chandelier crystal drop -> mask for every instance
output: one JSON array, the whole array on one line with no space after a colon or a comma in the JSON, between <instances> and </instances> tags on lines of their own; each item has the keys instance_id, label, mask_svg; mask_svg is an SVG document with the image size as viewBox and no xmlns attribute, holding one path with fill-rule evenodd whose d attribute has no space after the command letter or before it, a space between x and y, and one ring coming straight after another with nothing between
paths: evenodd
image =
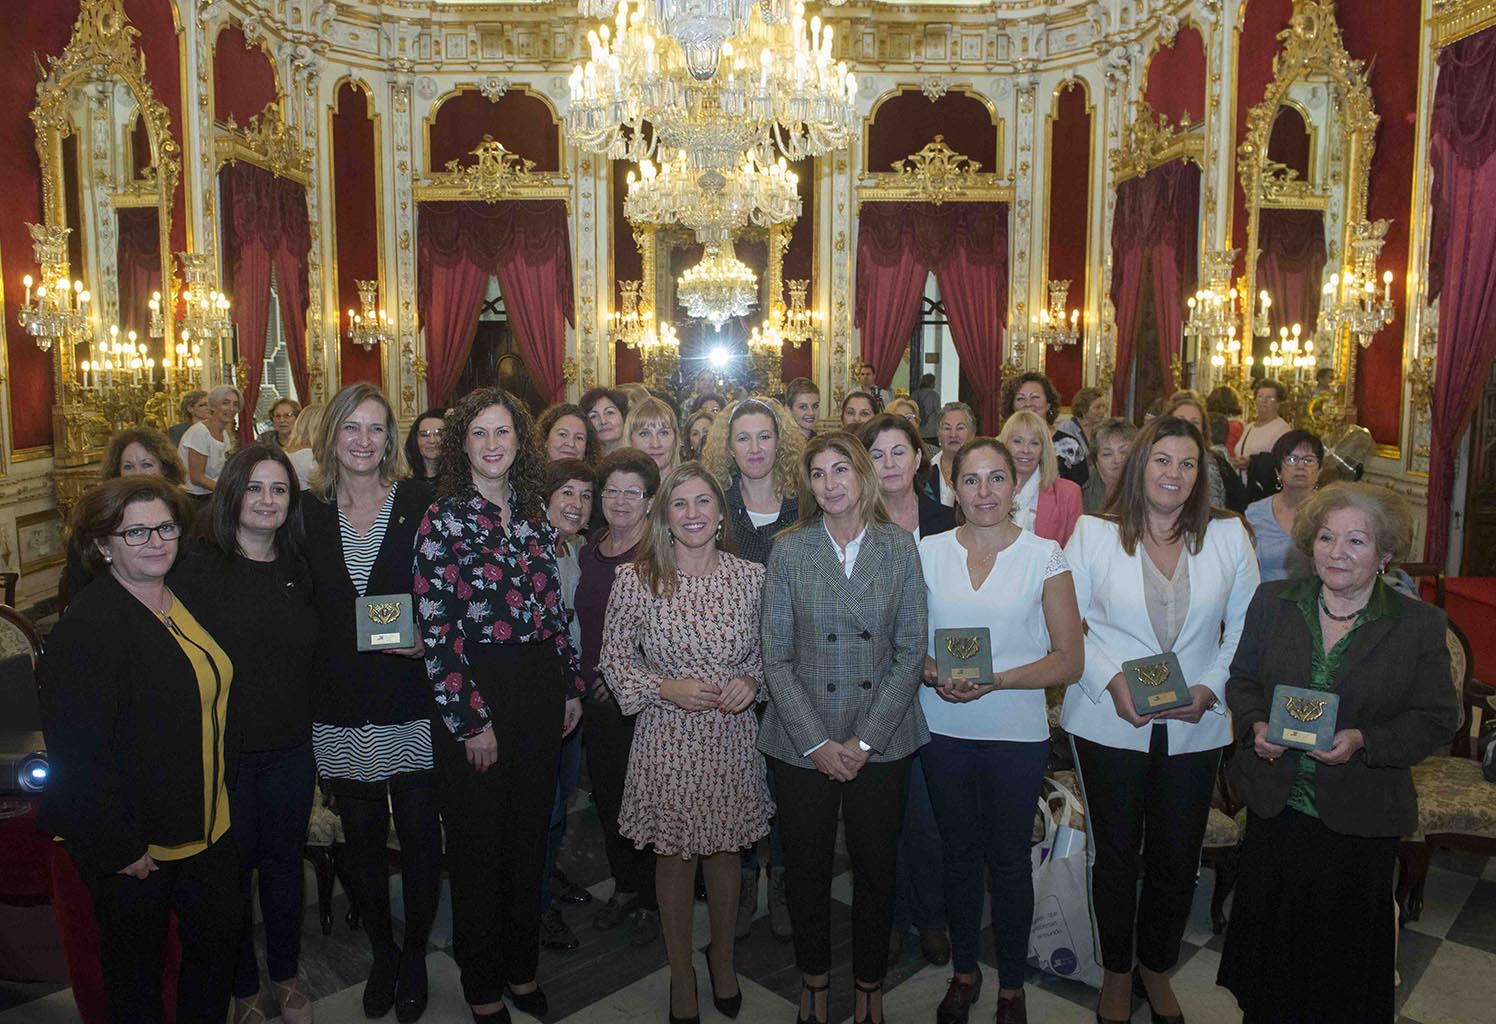
<instances>
[{"instance_id":1,"label":"chandelier crystal drop","mask_svg":"<svg viewBox=\"0 0 1496 1024\"><path fill-rule=\"evenodd\" d=\"M721 243L748 223L761 228L797 220L802 210L797 177L782 158L767 167L751 157L744 160L741 166L725 173L713 170L696 173L689 169L685 154L677 151L673 160L658 168L649 160L642 161L639 176L629 171L624 209L629 222L662 225L679 224L693 231L702 244Z\"/></svg>"},{"instance_id":2,"label":"chandelier crystal drop","mask_svg":"<svg viewBox=\"0 0 1496 1024\"><path fill-rule=\"evenodd\" d=\"M720 244L709 244L700 262L684 272L677 282L677 299L690 316L707 320L718 332L729 318L744 316L757 304L757 277L751 268L735 257L731 241Z\"/></svg>"},{"instance_id":3,"label":"chandelier crystal drop","mask_svg":"<svg viewBox=\"0 0 1496 1024\"><path fill-rule=\"evenodd\" d=\"M619 0L612 26L605 24L587 34L591 58L574 69L570 79L571 102L564 119L567 136L581 147L616 160L640 161L661 156L669 164L682 152L690 170L732 172L747 154L768 166L780 155L792 162L845 147L857 128L856 78L843 62L832 59L832 30L815 17L806 20L802 2L779 8L762 4L748 7L746 19L720 45L716 62L702 55L737 5L729 3L711 33L691 31L689 43L679 36L682 9L700 7L700 0ZM786 15L765 21L765 7ZM715 64L714 72L701 77L708 64Z\"/></svg>"}]
</instances>

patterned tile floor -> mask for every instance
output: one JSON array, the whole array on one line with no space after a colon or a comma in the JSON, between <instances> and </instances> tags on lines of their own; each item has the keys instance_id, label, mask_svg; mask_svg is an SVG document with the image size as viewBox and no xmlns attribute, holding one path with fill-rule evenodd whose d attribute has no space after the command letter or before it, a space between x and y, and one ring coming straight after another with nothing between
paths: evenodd
<instances>
[{"instance_id":1,"label":"patterned tile floor","mask_svg":"<svg viewBox=\"0 0 1496 1024\"><path fill-rule=\"evenodd\" d=\"M1423 917L1402 930L1398 964L1400 1024L1496 1024L1496 860L1460 855L1438 855L1429 875ZM620 1024L636 1020L658 1022L664 1018L668 981L663 944L637 949L627 945L627 928L598 933L588 923L596 903L565 912L583 945L567 953L542 951L540 977L551 1004L550 1024ZM319 1024L357 1024L364 1020L359 999L369 959L362 933L350 931L343 918L347 900L338 894L333 935L321 936L314 905L307 908L302 961ZM771 937L762 882L758 917L752 935L738 944L737 961L744 998L740 1024L784 1024L793 1019L799 982L790 947ZM1222 940L1210 932L1208 906L1213 877L1208 868L1203 873L1174 986L1190 1020L1199 1024L1236 1024L1241 1018L1232 998L1214 984ZM901 959L889 970L886 1017L897 1024L932 1020L950 970L926 965L912 937ZM450 900L445 892L428 953L432 997L423 1024L466 1024L471 1018L461 998L457 967L450 955ZM611 890L596 819L585 793L578 793L562 863L570 876L604 900ZM78 1020L68 989L57 985L0 983L0 1024L61 1024ZM1094 1019L1094 993L1086 987L1031 972L1028 999L1031 1021L1058 1024L1090 1024ZM832 1020L847 1021L852 1016L849 907L834 902ZM996 988L989 934L983 958L987 984L971 1020L991 1020ZM704 1021L718 1016L711 1006L704 957L696 960ZM697 905L697 949L708 941L705 907ZM841 900L850 892L849 877L842 875L835 889ZM1141 1006L1132 1021L1147 1022L1149 1010Z\"/></svg>"}]
</instances>

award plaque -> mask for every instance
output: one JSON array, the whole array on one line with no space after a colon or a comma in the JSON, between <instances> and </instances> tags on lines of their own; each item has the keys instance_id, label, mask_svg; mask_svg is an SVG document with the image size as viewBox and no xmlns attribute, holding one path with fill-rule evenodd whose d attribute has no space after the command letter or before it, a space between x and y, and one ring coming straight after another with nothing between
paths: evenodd
<instances>
[{"instance_id":1,"label":"award plaque","mask_svg":"<svg viewBox=\"0 0 1496 1024\"><path fill-rule=\"evenodd\" d=\"M357 633L357 649L362 652L409 648L415 645L416 637L412 596L407 594L360 597L356 601L355 613Z\"/></svg>"},{"instance_id":2,"label":"award plaque","mask_svg":"<svg viewBox=\"0 0 1496 1024\"><path fill-rule=\"evenodd\" d=\"M942 628L935 631L934 640L937 668L937 685L943 686L948 682L966 682L979 686L991 684L993 677L992 651L990 629L986 627L970 628Z\"/></svg>"},{"instance_id":3,"label":"award plaque","mask_svg":"<svg viewBox=\"0 0 1496 1024\"><path fill-rule=\"evenodd\" d=\"M1176 655L1173 651L1123 662L1121 668L1138 715L1148 715L1188 705L1192 699Z\"/></svg>"},{"instance_id":4,"label":"award plaque","mask_svg":"<svg viewBox=\"0 0 1496 1024\"><path fill-rule=\"evenodd\" d=\"M1303 750L1328 751L1332 746L1338 714L1339 695L1333 692L1294 687L1280 684L1274 687L1268 722L1267 739L1276 745Z\"/></svg>"}]
</instances>

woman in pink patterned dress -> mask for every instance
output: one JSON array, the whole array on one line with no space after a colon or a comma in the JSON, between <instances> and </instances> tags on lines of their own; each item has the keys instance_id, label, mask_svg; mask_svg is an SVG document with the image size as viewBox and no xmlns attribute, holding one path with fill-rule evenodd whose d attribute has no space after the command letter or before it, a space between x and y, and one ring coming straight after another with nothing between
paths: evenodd
<instances>
[{"instance_id":1,"label":"woman in pink patterned dress","mask_svg":"<svg viewBox=\"0 0 1496 1024\"><path fill-rule=\"evenodd\" d=\"M636 562L618 570L608 608L599 665L623 713L638 715L620 815L620 832L641 847L652 845L656 852L656 886L671 972L670 1021L679 1024L699 1020L692 954L693 882L699 857L706 882L712 941L707 953L714 1005L729 1018L738 1015L742 997L732 965L740 872L739 850L767 835L774 810L756 743L757 719L746 712L759 697L762 669L759 630L763 567L730 554L731 528L720 484L695 461L667 473L649 514L649 530Z\"/></svg>"}]
</instances>

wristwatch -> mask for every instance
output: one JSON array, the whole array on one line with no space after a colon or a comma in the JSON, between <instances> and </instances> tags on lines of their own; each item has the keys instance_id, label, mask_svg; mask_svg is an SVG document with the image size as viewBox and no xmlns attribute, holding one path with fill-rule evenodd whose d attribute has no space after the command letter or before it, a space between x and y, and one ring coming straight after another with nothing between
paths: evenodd
<instances>
[{"instance_id":1,"label":"wristwatch","mask_svg":"<svg viewBox=\"0 0 1496 1024\"><path fill-rule=\"evenodd\" d=\"M863 740L859 739L858 744L859 749L863 752L871 752L873 748Z\"/></svg>"}]
</instances>

